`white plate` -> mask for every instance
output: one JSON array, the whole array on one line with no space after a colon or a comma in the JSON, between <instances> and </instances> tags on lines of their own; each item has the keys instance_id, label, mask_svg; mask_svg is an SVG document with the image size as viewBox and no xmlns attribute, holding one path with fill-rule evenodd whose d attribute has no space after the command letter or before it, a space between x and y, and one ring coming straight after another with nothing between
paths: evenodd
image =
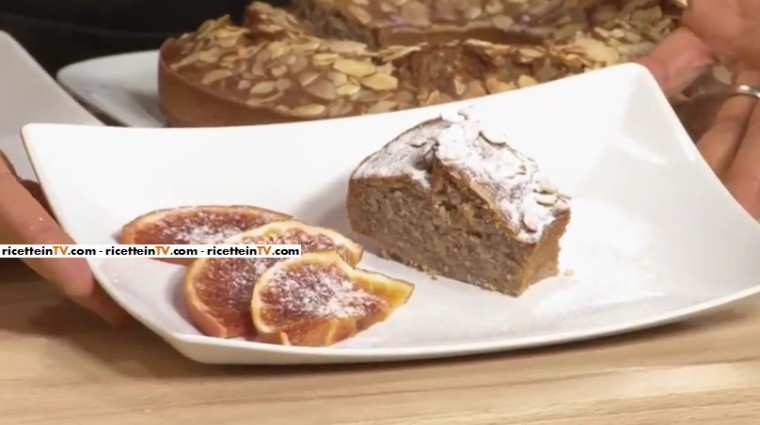
<instances>
[{"instance_id":1,"label":"white plate","mask_svg":"<svg viewBox=\"0 0 760 425\"><path fill-rule=\"evenodd\" d=\"M99 125L98 121L67 94L9 34L0 31L0 57L2 61L0 68L0 151L4 152L15 167L21 178L32 180L36 179L22 144L19 132L21 127L30 122L48 122Z\"/></svg>"},{"instance_id":2,"label":"white plate","mask_svg":"<svg viewBox=\"0 0 760 425\"><path fill-rule=\"evenodd\" d=\"M387 321L337 346L325 348L284 347L203 337L189 322L175 295L183 268L147 259L91 260L95 274L115 300L186 356L201 362L258 364L366 362L442 357L509 350L581 340L630 331L679 320L755 294L760 290L760 227L731 197L700 157L651 75L639 65L623 65L543 85L468 102L388 114L295 124L196 129L107 128L35 124L22 130L33 165L63 227L80 243L113 243L120 226L145 211L178 205L249 203L286 212L310 222L349 232L344 207L348 175L362 159L408 127L445 110L470 105L504 124L516 147L535 157L574 199L573 219L562 242L561 266L575 270L575 278L550 278L516 300L445 279L432 281L425 275L367 252L361 266L416 282L414 298Z\"/></svg>"},{"instance_id":3,"label":"white plate","mask_svg":"<svg viewBox=\"0 0 760 425\"><path fill-rule=\"evenodd\" d=\"M166 123L158 108L157 89L158 51L122 54L93 59L73 64L58 70L57 81L75 96L90 107L110 117L123 125L134 127L163 127Z\"/></svg>"}]
</instances>

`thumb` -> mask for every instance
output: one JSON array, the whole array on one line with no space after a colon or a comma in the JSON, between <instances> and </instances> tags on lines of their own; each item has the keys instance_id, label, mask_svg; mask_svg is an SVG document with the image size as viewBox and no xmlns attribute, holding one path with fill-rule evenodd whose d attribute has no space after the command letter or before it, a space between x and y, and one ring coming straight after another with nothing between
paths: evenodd
<instances>
[{"instance_id":1,"label":"thumb","mask_svg":"<svg viewBox=\"0 0 760 425\"><path fill-rule=\"evenodd\" d=\"M659 43L652 52L636 61L649 69L667 96L675 95L681 92L718 62L711 49L695 34L687 28L682 27L672 33Z\"/></svg>"}]
</instances>

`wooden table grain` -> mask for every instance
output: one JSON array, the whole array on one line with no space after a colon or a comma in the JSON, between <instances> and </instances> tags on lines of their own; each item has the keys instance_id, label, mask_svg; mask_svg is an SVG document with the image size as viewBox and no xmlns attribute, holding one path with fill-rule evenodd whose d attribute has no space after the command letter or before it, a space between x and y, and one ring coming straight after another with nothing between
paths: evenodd
<instances>
[{"instance_id":1,"label":"wooden table grain","mask_svg":"<svg viewBox=\"0 0 760 425\"><path fill-rule=\"evenodd\" d=\"M696 320L651 331L589 343L510 354L408 364L337 367L225 367L200 365L184 358L142 327L116 331L63 299L49 286L19 264L6 262L0 264L0 424L154 425L193 424L336 425L531 425L756 424L760 422L760 305L757 300Z\"/></svg>"}]
</instances>

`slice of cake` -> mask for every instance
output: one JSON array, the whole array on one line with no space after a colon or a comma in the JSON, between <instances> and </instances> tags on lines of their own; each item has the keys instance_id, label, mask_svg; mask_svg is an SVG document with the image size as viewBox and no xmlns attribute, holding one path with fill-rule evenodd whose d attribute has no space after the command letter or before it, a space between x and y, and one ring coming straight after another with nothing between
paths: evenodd
<instances>
[{"instance_id":1,"label":"slice of cake","mask_svg":"<svg viewBox=\"0 0 760 425\"><path fill-rule=\"evenodd\" d=\"M570 218L569 199L542 175L535 161L510 147L504 135L465 112L424 122L410 129L364 160L353 173L349 185L347 204L349 218L354 231L369 237L382 249L385 256L426 271L513 296L519 296L533 283L558 273L560 242Z\"/></svg>"}]
</instances>

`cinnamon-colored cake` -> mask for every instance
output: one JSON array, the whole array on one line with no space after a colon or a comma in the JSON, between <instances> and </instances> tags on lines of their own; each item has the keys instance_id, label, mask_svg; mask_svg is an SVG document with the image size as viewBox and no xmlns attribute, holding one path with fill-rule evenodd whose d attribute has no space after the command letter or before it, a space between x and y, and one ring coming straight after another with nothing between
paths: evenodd
<instances>
[{"instance_id":1,"label":"cinnamon-colored cake","mask_svg":"<svg viewBox=\"0 0 760 425\"><path fill-rule=\"evenodd\" d=\"M678 25L678 13L667 0L598 1L594 0L377 0L300 0L295 14L255 1L247 10L245 22L240 27L225 17L204 23L197 31L167 40L161 48L158 77L159 105L170 126L216 126L279 123L397 111L488 95L548 81L632 60L650 51L655 44Z\"/></svg>"},{"instance_id":2,"label":"cinnamon-colored cake","mask_svg":"<svg viewBox=\"0 0 760 425\"><path fill-rule=\"evenodd\" d=\"M416 45L421 43L446 42L469 39L475 39L497 43L509 43L529 41L539 43L546 39L573 36L572 32L558 30L570 21L585 22L585 12L592 6L604 0L387 0L295 0L300 15L314 26L320 35L338 39L355 39L374 47L394 45ZM579 25L578 30L584 29Z\"/></svg>"},{"instance_id":3,"label":"cinnamon-colored cake","mask_svg":"<svg viewBox=\"0 0 760 425\"><path fill-rule=\"evenodd\" d=\"M356 232L372 239L388 257L427 271L513 296L521 295L530 285L558 273L558 258L561 238L570 219L569 199L545 178L534 161L512 148L504 135L465 113L424 122L407 131L364 160L353 173L349 185L347 207L351 226Z\"/></svg>"}]
</instances>

